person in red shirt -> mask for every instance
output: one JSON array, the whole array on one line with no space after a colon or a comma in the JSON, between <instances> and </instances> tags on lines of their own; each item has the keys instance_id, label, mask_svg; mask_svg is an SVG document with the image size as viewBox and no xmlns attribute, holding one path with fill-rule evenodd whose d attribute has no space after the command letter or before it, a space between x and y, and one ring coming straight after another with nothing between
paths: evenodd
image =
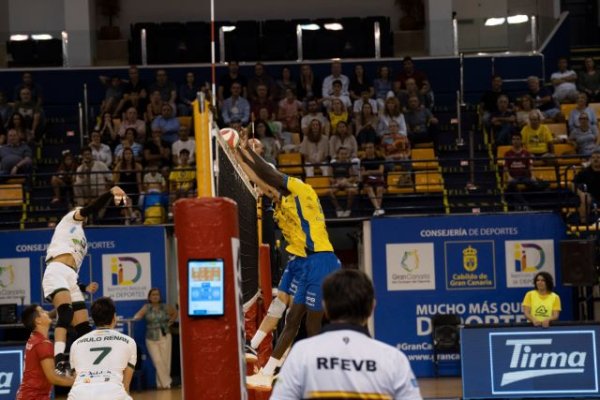
<instances>
[{"instance_id":1,"label":"person in red shirt","mask_svg":"<svg viewBox=\"0 0 600 400\"><path fill-rule=\"evenodd\" d=\"M515 132L511 136L512 148L506 152L504 156L505 162L505 168L508 176L506 188L506 192L512 199L516 209L525 211L529 209L526 201L519 189L518 185L524 185L527 190L543 190L546 183L538 181L532 173L532 155L523 147L521 133Z\"/></svg>"},{"instance_id":2,"label":"person in red shirt","mask_svg":"<svg viewBox=\"0 0 600 400\"><path fill-rule=\"evenodd\" d=\"M32 331L26 345L24 361L25 365L22 381L17 393L16 400L46 400L50 399L50 393L53 385L65 386L69 387L73 385L74 379L69 376L62 376L55 373L54 352L53 343L48 338L48 333L52 322L47 312L36 304L32 304L24 309L22 315L22 321L25 327Z\"/></svg>"}]
</instances>

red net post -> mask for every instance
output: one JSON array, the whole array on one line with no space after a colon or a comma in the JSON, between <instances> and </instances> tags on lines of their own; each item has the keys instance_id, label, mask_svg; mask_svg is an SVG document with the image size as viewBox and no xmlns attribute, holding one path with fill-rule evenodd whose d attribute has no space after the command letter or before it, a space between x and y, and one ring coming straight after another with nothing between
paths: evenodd
<instances>
[{"instance_id":1,"label":"red net post","mask_svg":"<svg viewBox=\"0 0 600 400\"><path fill-rule=\"evenodd\" d=\"M234 201L224 198L189 198L176 201L174 206L175 232L177 240L179 281L181 355L183 384L183 397L187 399L226 400L238 400L246 399L245 376L245 365L243 357L243 342L244 338L243 313L240 284L241 278L239 268L239 235L237 206ZM224 259L224 316L215 317L188 317L188 272L187 262L191 259L217 259Z\"/></svg>"}]
</instances>

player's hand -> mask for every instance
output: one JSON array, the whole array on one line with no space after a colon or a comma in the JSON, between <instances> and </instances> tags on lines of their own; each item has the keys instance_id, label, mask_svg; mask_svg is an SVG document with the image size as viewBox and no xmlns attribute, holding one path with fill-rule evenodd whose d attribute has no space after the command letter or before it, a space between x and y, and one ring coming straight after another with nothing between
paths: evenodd
<instances>
[{"instance_id":1,"label":"player's hand","mask_svg":"<svg viewBox=\"0 0 600 400\"><path fill-rule=\"evenodd\" d=\"M86 286L85 291L91 294L93 294L98 290L99 286L97 282L91 282Z\"/></svg>"},{"instance_id":2,"label":"player's hand","mask_svg":"<svg viewBox=\"0 0 600 400\"><path fill-rule=\"evenodd\" d=\"M112 194L114 198L115 205L119 206L120 205L126 206L128 198L126 194L120 187L116 186L113 186L110 191Z\"/></svg>"},{"instance_id":3,"label":"player's hand","mask_svg":"<svg viewBox=\"0 0 600 400\"><path fill-rule=\"evenodd\" d=\"M540 321L536 320L534 320L533 325L537 327L542 326L542 323Z\"/></svg>"},{"instance_id":4,"label":"player's hand","mask_svg":"<svg viewBox=\"0 0 600 400\"><path fill-rule=\"evenodd\" d=\"M541 326L544 328L548 328L550 325L550 321L548 320L544 320L543 322L542 320Z\"/></svg>"}]
</instances>

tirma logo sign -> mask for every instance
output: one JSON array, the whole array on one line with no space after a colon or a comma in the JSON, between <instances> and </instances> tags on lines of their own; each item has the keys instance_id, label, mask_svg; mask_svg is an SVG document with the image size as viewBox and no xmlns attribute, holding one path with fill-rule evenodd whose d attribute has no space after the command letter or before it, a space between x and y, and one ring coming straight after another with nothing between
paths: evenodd
<instances>
[{"instance_id":1,"label":"tirma logo sign","mask_svg":"<svg viewBox=\"0 0 600 400\"><path fill-rule=\"evenodd\" d=\"M23 350L0 350L0 399L14 399L21 380L23 368Z\"/></svg>"},{"instance_id":2,"label":"tirma logo sign","mask_svg":"<svg viewBox=\"0 0 600 400\"><path fill-rule=\"evenodd\" d=\"M596 357L595 332L591 330L574 330L539 333L533 332L507 333L489 333L490 354L492 373L492 394L497 394L570 393L589 393L598 391L598 374Z\"/></svg>"},{"instance_id":3,"label":"tirma logo sign","mask_svg":"<svg viewBox=\"0 0 600 400\"><path fill-rule=\"evenodd\" d=\"M102 254L103 295L111 297L116 300L145 300L148 292L151 287L151 262L150 253L127 253L123 254Z\"/></svg>"}]
</instances>

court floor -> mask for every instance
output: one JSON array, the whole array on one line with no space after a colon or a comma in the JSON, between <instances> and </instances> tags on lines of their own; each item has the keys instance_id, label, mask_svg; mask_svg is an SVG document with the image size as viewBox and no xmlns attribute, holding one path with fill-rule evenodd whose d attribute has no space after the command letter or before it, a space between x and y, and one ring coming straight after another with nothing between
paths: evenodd
<instances>
[{"instance_id":1,"label":"court floor","mask_svg":"<svg viewBox=\"0 0 600 400\"><path fill-rule=\"evenodd\" d=\"M424 399L460 399L462 395L461 377L452 377L450 378L423 378L418 380L421 390ZM175 388L177 389L137 392L133 392L132 396L134 400L182 400L182 392L180 388ZM66 399L63 397L57 397L57 399Z\"/></svg>"}]
</instances>

